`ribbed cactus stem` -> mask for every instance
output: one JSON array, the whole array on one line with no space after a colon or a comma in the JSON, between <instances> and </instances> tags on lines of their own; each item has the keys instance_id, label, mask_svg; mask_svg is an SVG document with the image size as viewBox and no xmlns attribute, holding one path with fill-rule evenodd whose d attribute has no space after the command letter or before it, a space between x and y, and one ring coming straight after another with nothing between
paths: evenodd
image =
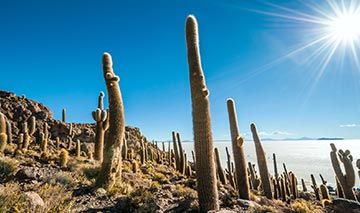
<instances>
[{"instance_id":1,"label":"ribbed cactus stem","mask_svg":"<svg viewBox=\"0 0 360 213\"><path fill-rule=\"evenodd\" d=\"M291 193L294 199L298 198L297 197L297 182L295 174L292 171L290 174L290 180L291 186L290 184L291 188Z\"/></svg>"},{"instance_id":2,"label":"ribbed cactus stem","mask_svg":"<svg viewBox=\"0 0 360 213\"><path fill-rule=\"evenodd\" d=\"M79 158L81 157L81 143L79 139L77 139L76 144L76 157Z\"/></svg>"},{"instance_id":3,"label":"ribbed cactus stem","mask_svg":"<svg viewBox=\"0 0 360 213\"><path fill-rule=\"evenodd\" d=\"M334 144L330 144L332 150L330 153L331 160L335 174L341 185L344 195L346 199L355 200L356 200L355 194L353 189L355 184L355 172L352 164L353 158L349 150L344 151L340 150L337 153L337 150ZM343 164L345 170L344 174L341 168L338 158L339 156L339 158Z\"/></svg>"},{"instance_id":4,"label":"ribbed cactus stem","mask_svg":"<svg viewBox=\"0 0 360 213\"><path fill-rule=\"evenodd\" d=\"M122 155L123 153L122 158L126 160L128 159L128 143L126 139L124 139L123 146Z\"/></svg>"},{"instance_id":5,"label":"ribbed cactus stem","mask_svg":"<svg viewBox=\"0 0 360 213\"><path fill-rule=\"evenodd\" d=\"M36 120L35 116L31 116L29 124L29 133L32 137L33 136L36 130Z\"/></svg>"},{"instance_id":6,"label":"ribbed cactus stem","mask_svg":"<svg viewBox=\"0 0 360 213\"><path fill-rule=\"evenodd\" d=\"M307 189L304 179L301 179L302 186L303 190L303 192L307 192Z\"/></svg>"},{"instance_id":7,"label":"ribbed cactus stem","mask_svg":"<svg viewBox=\"0 0 360 213\"><path fill-rule=\"evenodd\" d=\"M12 144L13 137L12 132L12 128L11 123L7 118L6 123L6 129L7 139L8 137L7 142L8 144Z\"/></svg>"},{"instance_id":8,"label":"ribbed cactus stem","mask_svg":"<svg viewBox=\"0 0 360 213\"><path fill-rule=\"evenodd\" d=\"M103 58L104 77L106 84L108 93L109 113L109 127L104 150L104 156L101 169L99 175L96 180L96 185L107 189L111 189L114 185L117 177L121 177L121 150L125 132L125 126L124 107L121 93L119 85L119 77L115 75L112 66L112 62L111 55L107 53L104 53Z\"/></svg>"},{"instance_id":9,"label":"ribbed cactus stem","mask_svg":"<svg viewBox=\"0 0 360 213\"><path fill-rule=\"evenodd\" d=\"M175 157L175 161L176 169L179 170L180 168L180 159L179 150L176 137L176 132L173 131L172 134L173 148L175 156L173 157Z\"/></svg>"},{"instance_id":10,"label":"ribbed cactus stem","mask_svg":"<svg viewBox=\"0 0 360 213\"><path fill-rule=\"evenodd\" d=\"M320 202L320 198L319 189L316 182L315 178L313 174L311 174L311 179L312 183L311 188L312 186L315 196L316 200L319 200Z\"/></svg>"},{"instance_id":11,"label":"ribbed cactus stem","mask_svg":"<svg viewBox=\"0 0 360 213\"><path fill-rule=\"evenodd\" d=\"M56 149L59 149L60 147L60 138L58 137L56 137Z\"/></svg>"},{"instance_id":12,"label":"ribbed cactus stem","mask_svg":"<svg viewBox=\"0 0 360 213\"><path fill-rule=\"evenodd\" d=\"M228 150L228 147L226 147L227 162L228 178L231 185L234 189L236 189L235 180L234 182L234 177L231 167L231 158L230 154Z\"/></svg>"},{"instance_id":13,"label":"ribbed cactus stem","mask_svg":"<svg viewBox=\"0 0 360 213\"><path fill-rule=\"evenodd\" d=\"M220 182L224 185L228 184L227 183L227 180L223 169L222 167L220 158L218 149L216 147L214 150L215 156L215 160L216 164L217 172Z\"/></svg>"},{"instance_id":14,"label":"ribbed cactus stem","mask_svg":"<svg viewBox=\"0 0 360 213\"><path fill-rule=\"evenodd\" d=\"M276 155L277 154L273 153L273 157L274 171L275 178L278 178L279 177L278 173L277 164Z\"/></svg>"},{"instance_id":15,"label":"ribbed cactus stem","mask_svg":"<svg viewBox=\"0 0 360 213\"><path fill-rule=\"evenodd\" d=\"M261 181L262 185L262 190L263 188L266 197L270 199L272 198L272 192L270 182L268 169L266 160L266 156L264 151L259 137L257 131L255 124L251 124L251 130L253 137L253 138L255 145L256 153L258 164Z\"/></svg>"},{"instance_id":16,"label":"ribbed cactus stem","mask_svg":"<svg viewBox=\"0 0 360 213\"><path fill-rule=\"evenodd\" d=\"M204 74L202 70L199 47L198 30L197 22L194 16L188 16L186 23L186 32L187 50L191 90L192 108L193 126L196 160L197 188L199 200L200 210L202 212L219 209L218 194L216 179L216 170L214 162L213 146L213 142L211 128L210 108L209 97L209 92L206 86Z\"/></svg>"},{"instance_id":17,"label":"ribbed cactus stem","mask_svg":"<svg viewBox=\"0 0 360 213\"><path fill-rule=\"evenodd\" d=\"M182 146L181 138L179 133L176 133L177 143L178 141L179 155L180 158L179 165L180 166L179 171L180 173L185 174L185 169L186 169L184 156L184 152Z\"/></svg>"},{"instance_id":18,"label":"ribbed cactus stem","mask_svg":"<svg viewBox=\"0 0 360 213\"><path fill-rule=\"evenodd\" d=\"M8 142L7 127L7 121L6 116L2 113L0 111L0 152L4 152L4 151L6 147Z\"/></svg>"},{"instance_id":19,"label":"ribbed cactus stem","mask_svg":"<svg viewBox=\"0 0 360 213\"><path fill-rule=\"evenodd\" d=\"M250 195L248 179L248 175L246 165L246 159L244 149L244 141L240 134L239 130L236 110L235 103L233 99L227 99L227 107L229 119L230 129L231 136L232 142L233 155L235 164L236 180L239 196L241 199L250 200Z\"/></svg>"},{"instance_id":20,"label":"ribbed cactus stem","mask_svg":"<svg viewBox=\"0 0 360 213\"><path fill-rule=\"evenodd\" d=\"M102 162L103 160L104 145L105 131L108 129L109 125L109 116L107 112L104 108L103 102L104 94L103 92L100 92L98 99L98 108L94 111L92 112L92 116L96 123L95 144L95 160Z\"/></svg>"},{"instance_id":21,"label":"ribbed cactus stem","mask_svg":"<svg viewBox=\"0 0 360 213\"><path fill-rule=\"evenodd\" d=\"M69 155L67 150L63 149L62 149L60 153L60 166L63 168L67 167L68 159L69 158L68 155Z\"/></svg>"},{"instance_id":22,"label":"ribbed cactus stem","mask_svg":"<svg viewBox=\"0 0 360 213\"><path fill-rule=\"evenodd\" d=\"M40 140L41 142L40 146L43 153L47 153L48 139L46 138L44 133L42 131L40 134Z\"/></svg>"}]
</instances>

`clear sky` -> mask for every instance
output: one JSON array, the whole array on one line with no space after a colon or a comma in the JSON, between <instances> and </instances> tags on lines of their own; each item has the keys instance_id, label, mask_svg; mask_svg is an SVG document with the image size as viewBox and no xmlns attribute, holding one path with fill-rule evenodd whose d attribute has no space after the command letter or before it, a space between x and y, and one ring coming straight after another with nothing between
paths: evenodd
<instances>
[{"instance_id":1,"label":"clear sky","mask_svg":"<svg viewBox=\"0 0 360 213\"><path fill-rule=\"evenodd\" d=\"M160 1L120 1L70 0L58 1L38 0L32 1L0 0L0 67L1 73L0 88L41 102L50 107L56 119L60 119L62 108L66 108L70 122L92 122L91 111L95 109L98 93L105 90L101 67L101 56L104 51L111 52L114 62L114 69L121 79L121 88L124 100L127 125L139 127L148 138L157 140L170 139L172 130L182 133L184 139L192 139L191 105L184 29L186 16L193 13L199 21L200 41L203 67L210 92L213 134L215 139L230 139L226 103L226 99L232 97L236 102L241 132L248 136L250 122L255 122L263 137L281 138L312 137L333 137L360 138L360 98L359 69L350 58L349 54L339 63L340 54L336 52L324 69L320 67L322 57L311 57L321 47L313 46L294 54L288 54L313 38L315 32L305 23L295 23L281 16L270 15L286 13L279 6L302 12L314 12L300 2L273 1L277 6L261 1L247 1L235 0L213 1L168 0Z\"/></svg>"}]
</instances>

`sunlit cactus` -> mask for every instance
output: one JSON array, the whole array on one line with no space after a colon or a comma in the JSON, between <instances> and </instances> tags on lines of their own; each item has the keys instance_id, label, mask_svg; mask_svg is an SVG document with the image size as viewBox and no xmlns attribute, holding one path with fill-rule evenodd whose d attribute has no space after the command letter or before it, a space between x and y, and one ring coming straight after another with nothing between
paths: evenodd
<instances>
[{"instance_id":1,"label":"sunlit cactus","mask_svg":"<svg viewBox=\"0 0 360 213\"><path fill-rule=\"evenodd\" d=\"M69 158L68 154L69 155L67 150L65 149L61 149L60 154L60 165L62 168L66 168L68 163Z\"/></svg>"},{"instance_id":2,"label":"sunlit cactus","mask_svg":"<svg viewBox=\"0 0 360 213\"><path fill-rule=\"evenodd\" d=\"M330 198L329 194L328 189L325 184L321 184L319 188L321 193L321 198L324 199L330 199Z\"/></svg>"},{"instance_id":3,"label":"sunlit cactus","mask_svg":"<svg viewBox=\"0 0 360 213\"><path fill-rule=\"evenodd\" d=\"M77 139L76 144L76 157L79 158L81 157L81 143L79 139Z\"/></svg>"},{"instance_id":4,"label":"sunlit cactus","mask_svg":"<svg viewBox=\"0 0 360 213\"><path fill-rule=\"evenodd\" d=\"M256 153L258 164L261 181L262 188L264 192L266 197L270 199L273 197L271 187L266 159L265 153L261 144L261 142L257 132L255 124L253 124L255 123L251 124L251 130L253 137L253 138L255 145Z\"/></svg>"},{"instance_id":5,"label":"sunlit cactus","mask_svg":"<svg viewBox=\"0 0 360 213\"><path fill-rule=\"evenodd\" d=\"M109 116L106 110L104 110L103 106L104 106L103 102L104 94L105 93L101 92L98 98L98 107L96 110L92 112L92 116L96 123L95 142L95 160L102 162L103 158L104 147L104 143L105 131L109 128L109 124L108 119Z\"/></svg>"},{"instance_id":6,"label":"sunlit cactus","mask_svg":"<svg viewBox=\"0 0 360 213\"><path fill-rule=\"evenodd\" d=\"M104 156L101 169L99 175L96 180L96 186L108 189L111 189L114 185L117 177L121 177L121 150L124 137L125 130L125 126L124 107L121 93L119 85L119 77L115 75L112 66L112 62L111 55L107 53L104 53L103 58L104 77L106 84L108 93L109 113L109 127L105 145Z\"/></svg>"},{"instance_id":7,"label":"sunlit cactus","mask_svg":"<svg viewBox=\"0 0 360 213\"><path fill-rule=\"evenodd\" d=\"M234 173L232 172L231 163L231 159L229 151L228 152L228 147L226 147L227 163L227 168L228 178L231 186L235 189L236 189L236 187L234 177Z\"/></svg>"},{"instance_id":8,"label":"sunlit cactus","mask_svg":"<svg viewBox=\"0 0 360 213\"><path fill-rule=\"evenodd\" d=\"M12 140L13 140L12 129L11 123L9 119L6 119L6 126L7 142L8 144L12 144L13 143Z\"/></svg>"},{"instance_id":9,"label":"sunlit cactus","mask_svg":"<svg viewBox=\"0 0 360 213\"><path fill-rule=\"evenodd\" d=\"M186 23L186 32L187 50L191 91L192 107L193 127L195 148L196 160L197 187L200 209L201 212L206 212L212 210L218 210L219 208L217 184L216 183L216 171L214 162L213 145L211 126L209 92L206 86L204 74L202 70L199 47L198 30L197 22L194 16L188 16Z\"/></svg>"},{"instance_id":10,"label":"sunlit cactus","mask_svg":"<svg viewBox=\"0 0 360 213\"><path fill-rule=\"evenodd\" d=\"M355 194L353 189L355 184L355 172L352 164L353 158L349 150L344 151L340 150L337 153L337 150L334 144L330 144L332 150L330 153L331 160L333 167L334 171L343 191L344 195L346 199L355 200L356 200ZM338 159L338 157L343 164L345 170L344 174L342 170Z\"/></svg>"},{"instance_id":11,"label":"sunlit cactus","mask_svg":"<svg viewBox=\"0 0 360 213\"><path fill-rule=\"evenodd\" d=\"M250 195L248 179L248 175L246 165L246 161L244 149L244 141L239 132L237 116L236 110L235 103L233 99L227 99L227 107L229 119L231 137L232 141L232 146L235 165L236 180L238 192L240 198L248 200L250 199Z\"/></svg>"},{"instance_id":12,"label":"sunlit cactus","mask_svg":"<svg viewBox=\"0 0 360 213\"><path fill-rule=\"evenodd\" d=\"M260 177L259 179L255 169L255 165L249 162L248 165L250 177L253 189L256 190L258 190L260 186L261 182Z\"/></svg>"},{"instance_id":13,"label":"sunlit cactus","mask_svg":"<svg viewBox=\"0 0 360 213\"><path fill-rule=\"evenodd\" d=\"M7 127L7 123L6 119L7 120L5 115L4 114L0 112L0 152L4 152L5 149L8 142Z\"/></svg>"}]
</instances>

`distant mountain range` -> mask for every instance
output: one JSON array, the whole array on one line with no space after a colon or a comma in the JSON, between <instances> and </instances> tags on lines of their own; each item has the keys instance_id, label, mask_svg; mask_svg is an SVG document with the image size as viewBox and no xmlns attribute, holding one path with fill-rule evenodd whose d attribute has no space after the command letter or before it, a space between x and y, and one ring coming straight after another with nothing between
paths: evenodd
<instances>
[{"instance_id":1,"label":"distant mountain range","mask_svg":"<svg viewBox=\"0 0 360 213\"><path fill-rule=\"evenodd\" d=\"M330 140L344 140L344 138L340 138L336 137L332 138L324 137L318 138L302 137L300 138L288 138L282 139L266 138L260 139L263 141L298 141L315 140L323 141ZM213 140L216 142L228 142L231 140L223 139L221 140ZM185 140L182 142L194 142L191 140ZM253 140L248 138L247 138L244 140Z\"/></svg>"}]
</instances>

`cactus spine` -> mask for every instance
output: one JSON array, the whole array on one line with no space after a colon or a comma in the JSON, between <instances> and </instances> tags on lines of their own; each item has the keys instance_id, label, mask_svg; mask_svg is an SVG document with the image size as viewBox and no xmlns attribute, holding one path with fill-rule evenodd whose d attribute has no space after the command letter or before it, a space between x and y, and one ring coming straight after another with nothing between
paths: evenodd
<instances>
[{"instance_id":1,"label":"cactus spine","mask_svg":"<svg viewBox=\"0 0 360 213\"><path fill-rule=\"evenodd\" d=\"M261 142L257 132L255 124L251 124L251 130L253 137L253 138L255 145L256 153L258 164L260 175L262 186L262 190L263 188L266 197L270 199L272 198L272 194L270 182L268 169L266 159L265 153L261 144Z\"/></svg>"},{"instance_id":2,"label":"cactus spine","mask_svg":"<svg viewBox=\"0 0 360 213\"><path fill-rule=\"evenodd\" d=\"M96 180L96 186L110 189L114 186L116 177L121 177L121 153L122 143L124 138L125 128L125 124L124 109L121 92L118 81L119 81L119 77L115 75L112 66L112 62L111 55L104 52L103 59L104 76L108 92L109 114L109 126L104 152L104 156L100 173Z\"/></svg>"},{"instance_id":3,"label":"cactus spine","mask_svg":"<svg viewBox=\"0 0 360 213\"><path fill-rule=\"evenodd\" d=\"M205 78L202 69L199 49L198 32L197 22L194 16L188 16L186 23L186 34L187 48L190 82L191 87L192 107L193 126L196 160L197 188L201 213L202 212L206 212L212 210L219 210L218 193L216 182L216 171L214 163L213 144L210 115L209 92L205 83Z\"/></svg>"},{"instance_id":4,"label":"cactus spine","mask_svg":"<svg viewBox=\"0 0 360 213\"><path fill-rule=\"evenodd\" d=\"M108 128L109 127L108 118L109 116L106 110L104 110L103 106L104 106L103 102L104 94L105 93L101 92L98 98L98 107L94 112L93 110L92 115L93 119L96 121L95 148L95 160L97 160L101 162L103 161L104 143L105 132Z\"/></svg>"},{"instance_id":5,"label":"cactus spine","mask_svg":"<svg viewBox=\"0 0 360 213\"><path fill-rule=\"evenodd\" d=\"M349 150L344 151L340 150L337 153L337 150L334 144L330 144L332 150L330 153L331 160L337 179L338 179L346 199L355 200L356 200L356 198L353 190L355 183L355 172L352 164L353 158ZM345 174L342 172L338 158L338 156L343 164L345 170Z\"/></svg>"},{"instance_id":6,"label":"cactus spine","mask_svg":"<svg viewBox=\"0 0 360 213\"><path fill-rule=\"evenodd\" d=\"M228 98L227 105L229 120L232 143L233 155L235 164L236 180L239 196L242 199L249 200L250 198L249 184L248 179L248 175L246 166L246 162L244 150L244 140L240 135L238 127L238 123L236 109L234 100Z\"/></svg>"}]
</instances>

